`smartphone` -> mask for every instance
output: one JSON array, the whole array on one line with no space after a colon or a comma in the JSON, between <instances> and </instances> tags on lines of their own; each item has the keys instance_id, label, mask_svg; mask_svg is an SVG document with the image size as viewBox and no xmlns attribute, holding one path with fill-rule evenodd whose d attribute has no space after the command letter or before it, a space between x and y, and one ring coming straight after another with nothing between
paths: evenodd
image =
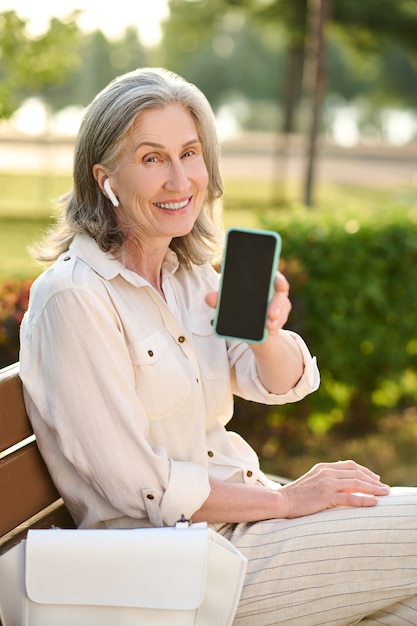
<instances>
[{"instance_id":1,"label":"smartphone","mask_svg":"<svg viewBox=\"0 0 417 626\"><path fill-rule=\"evenodd\" d=\"M226 232L226 243L222 263L219 293L214 322L214 332L221 337L259 343L265 340L267 336L267 331L265 327L268 306L273 294L274 281L278 267L279 257L281 249L281 237L275 232L263 230L232 228Z\"/></svg>"}]
</instances>

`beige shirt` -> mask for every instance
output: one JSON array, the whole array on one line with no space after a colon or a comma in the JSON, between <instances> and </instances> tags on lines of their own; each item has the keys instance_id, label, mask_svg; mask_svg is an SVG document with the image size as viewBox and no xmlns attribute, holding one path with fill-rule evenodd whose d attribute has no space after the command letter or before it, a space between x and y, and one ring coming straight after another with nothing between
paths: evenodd
<instances>
[{"instance_id":1,"label":"beige shirt","mask_svg":"<svg viewBox=\"0 0 417 626\"><path fill-rule=\"evenodd\" d=\"M212 333L213 310L203 300L207 292L217 289L219 276L209 265L195 266L191 272L180 268L175 254L169 250L163 268L163 285L166 301L140 276L126 268L112 256L102 252L90 237L84 235L76 237L69 250L35 281L31 292L30 305L21 327L21 371L26 405L42 453L58 488L77 524L88 528L111 527L115 528L172 525L184 514L187 518L199 509L209 495L209 476L226 481L253 483L264 480L256 453L241 437L224 429L233 414L233 394L264 404L281 404L298 400L318 388L319 376L316 362L299 336L290 333L301 349L304 359L304 374L296 386L284 395L269 394L259 380L252 351L246 343L221 340Z\"/></svg>"}]
</instances>

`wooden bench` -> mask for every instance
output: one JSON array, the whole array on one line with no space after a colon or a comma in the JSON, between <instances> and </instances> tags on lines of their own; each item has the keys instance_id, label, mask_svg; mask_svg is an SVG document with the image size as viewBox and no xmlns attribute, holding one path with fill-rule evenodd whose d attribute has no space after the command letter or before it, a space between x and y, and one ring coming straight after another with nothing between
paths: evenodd
<instances>
[{"instance_id":1,"label":"wooden bench","mask_svg":"<svg viewBox=\"0 0 417 626\"><path fill-rule=\"evenodd\" d=\"M29 528L45 528L56 526L68 528L75 527L72 519L57 491L37 448L35 437L26 413L19 374L19 364L16 363L0 370L0 555L25 537Z\"/></svg>"}]
</instances>

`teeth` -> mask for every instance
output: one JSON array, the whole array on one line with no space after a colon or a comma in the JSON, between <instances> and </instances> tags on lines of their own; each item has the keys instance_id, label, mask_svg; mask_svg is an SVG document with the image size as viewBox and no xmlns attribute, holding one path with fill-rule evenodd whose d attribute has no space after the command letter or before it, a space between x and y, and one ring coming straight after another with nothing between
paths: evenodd
<instances>
[{"instance_id":1,"label":"teeth","mask_svg":"<svg viewBox=\"0 0 417 626\"><path fill-rule=\"evenodd\" d=\"M166 203L156 202L155 204L157 207L172 210L178 210L184 207L188 204L188 200L186 200L182 202L170 203Z\"/></svg>"}]
</instances>

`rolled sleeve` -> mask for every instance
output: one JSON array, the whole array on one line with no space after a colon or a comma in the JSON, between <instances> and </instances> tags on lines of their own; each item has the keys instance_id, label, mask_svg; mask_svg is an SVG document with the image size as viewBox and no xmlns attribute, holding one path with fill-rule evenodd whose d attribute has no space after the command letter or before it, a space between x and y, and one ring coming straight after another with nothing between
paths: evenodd
<instances>
[{"instance_id":1,"label":"rolled sleeve","mask_svg":"<svg viewBox=\"0 0 417 626\"><path fill-rule=\"evenodd\" d=\"M316 358L312 356L304 340L297 334L291 331L286 331L294 340L302 353L304 368L303 374L293 389L290 390L287 394L283 394L279 397L283 399L283 403L296 401L317 390L320 384L320 376Z\"/></svg>"},{"instance_id":2,"label":"rolled sleeve","mask_svg":"<svg viewBox=\"0 0 417 626\"><path fill-rule=\"evenodd\" d=\"M302 375L294 387L284 394L274 394L266 390L259 377L255 361L249 347L245 352L240 345L240 355L236 362L236 377L239 389L238 393L243 397L252 401L258 402L270 405L281 405L298 401L317 390L320 384L320 376L316 358L312 356L304 340L297 333L287 330L285 332L289 334L297 344L301 352L303 360L303 371Z\"/></svg>"},{"instance_id":3,"label":"rolled sleeve","mask_svg":"<svg viewBox=\"0 0 417 626\"><path fill-rule=\"evenodd\" d=\"M183 513L188 520L199 509L208 497L210 492L210 487L207 469L202 466L188 462L182 462L171 460L169 483L163 494L160 509L162 520L169 525L174 525Z\"/></svg>"}]
</instances>

